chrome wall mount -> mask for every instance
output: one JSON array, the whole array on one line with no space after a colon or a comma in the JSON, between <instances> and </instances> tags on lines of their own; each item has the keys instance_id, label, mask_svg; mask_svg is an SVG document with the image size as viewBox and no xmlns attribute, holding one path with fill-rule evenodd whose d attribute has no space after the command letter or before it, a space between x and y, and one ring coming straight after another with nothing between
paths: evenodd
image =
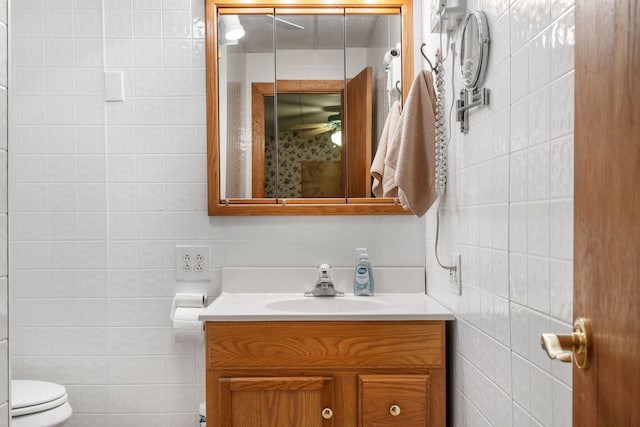
<instances>
[{"instance_id":1,"label":"chrome wall mount","mask_svg":"<svg viewBox=\"0 0 640 427\"><path fill-rule=\"evenodd\" d=\"M460 122L460 131L466 134L469 130L469 119L468 115L470 109L482 105L489 105L489 89L485 88L479 89L475 88L471 90L463 89L460 91L456 106L457 106L457 121Z\"/></svg>"},{"instance_id":2,"label":"chrome wall mount","mask_svg":"<svg viewBox=\"0 0 640 427\"><path fill-rule=\"evenodd\" d=\"M489 50L489 30L486 15L481 11L474 11L467 16L463 31L460 52L460 63L462 80L465 88L461 90L457 103L457 120L460 124L461 133L468 133L469 127L468 110L477 106L489 105L489 90L485 88L480 88L485 76Z\"/></svg>"}]
</instances>

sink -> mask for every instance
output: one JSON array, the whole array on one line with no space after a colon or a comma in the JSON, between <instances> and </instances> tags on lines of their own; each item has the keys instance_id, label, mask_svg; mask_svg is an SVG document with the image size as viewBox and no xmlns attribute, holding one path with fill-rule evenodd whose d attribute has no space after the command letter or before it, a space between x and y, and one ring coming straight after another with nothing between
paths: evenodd
<instances>
[{"instance_id":1,"label":"sink","mask_svg":"<svg viewBox=\"0 0 640 427\"><path fill-rule=\"evenodd\" d=\"M379 302L368 300L364 297L300 297L300 298L276 300L265 304L265 308L276 311L292 313L339 313L368 312L380 310L383 306Z\"/></svg>"}]
</instances>

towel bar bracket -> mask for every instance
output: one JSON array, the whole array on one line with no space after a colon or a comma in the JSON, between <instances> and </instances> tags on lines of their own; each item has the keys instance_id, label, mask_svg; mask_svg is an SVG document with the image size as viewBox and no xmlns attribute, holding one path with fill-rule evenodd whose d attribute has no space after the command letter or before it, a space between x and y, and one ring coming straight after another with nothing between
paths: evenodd
<instances>
[{"instance_id":1,"label":"towel bar bracket","mask_svg":"<svg viewBox=\"0 0 640 427\"><path fill-rule=\"evenodd\" d=\"M460 131L466 134L469 130L469 119L468 114L470 109L479 106L489 104L489 97L490 91L486 88L479 89L475 88L472 90L462 89L459 94L459 97L456 103L457 111L457 121L460 122Z\"/></svg>"}]
</instances>

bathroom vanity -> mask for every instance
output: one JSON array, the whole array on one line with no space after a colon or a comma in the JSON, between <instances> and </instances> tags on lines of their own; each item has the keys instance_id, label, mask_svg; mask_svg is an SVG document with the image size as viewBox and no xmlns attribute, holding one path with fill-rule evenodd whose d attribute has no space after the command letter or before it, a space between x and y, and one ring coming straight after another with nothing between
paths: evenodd
<instances>
[{"instance_id":1,"label":"bathroom vanity","mask_svg":"<svg viewBox=\"0 0 640 427\"><path fill-rule=\"evenodd\" d=\"M389 273L379 268L376 286L382 291L371 297L305 297L303 292L295 293L286 290L290 284L313 283L314 269L296 269L288 276L265 269L244 272L244 279L239 279L232 270L223 270L223 293L199 316L205 323L207 411L207 424L218 427L349 426L446 426L446 321L454 319L452 314L424 293L424 272L419 268L413 272ZM347 289L342 285L353 274L351 269L337 270L334 274L339 289ZM271 293L260 293L255 291L255 284L267 285Z\"/></svg>"},{"instance_id":2,"label":"bathroom vanity","mask_svg":"<svg viewBox=\"0 0 640 427\"><path fill-rule=\"evenodd\" d=\"M271 426L275 427L290 426L445 426L446 413L445 360L445 321L300 321L259 322L206 322L207 419L213 426L228 427Z\"/></svg>"}]
</instances>

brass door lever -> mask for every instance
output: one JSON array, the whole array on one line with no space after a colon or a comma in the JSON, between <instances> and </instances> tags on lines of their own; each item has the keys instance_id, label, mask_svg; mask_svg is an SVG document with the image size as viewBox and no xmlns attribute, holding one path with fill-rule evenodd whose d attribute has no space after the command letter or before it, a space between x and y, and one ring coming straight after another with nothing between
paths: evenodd
<instances>
[{"instance_id":1,"label":"brass door lever","mask_svg":"<svg viewBox=\"0 0 640 427\"><path fill-rule=\"evenodd\" d=\"M591 341L590 320L583 318L579 318L575 320L573 332L568 335L563 335L543 333L541 337L541 345L551 359L556 359L563 362L569 363L573 360L578 368L583 369L588 367L591 354Z\"/></svg>"}]
</instances>

